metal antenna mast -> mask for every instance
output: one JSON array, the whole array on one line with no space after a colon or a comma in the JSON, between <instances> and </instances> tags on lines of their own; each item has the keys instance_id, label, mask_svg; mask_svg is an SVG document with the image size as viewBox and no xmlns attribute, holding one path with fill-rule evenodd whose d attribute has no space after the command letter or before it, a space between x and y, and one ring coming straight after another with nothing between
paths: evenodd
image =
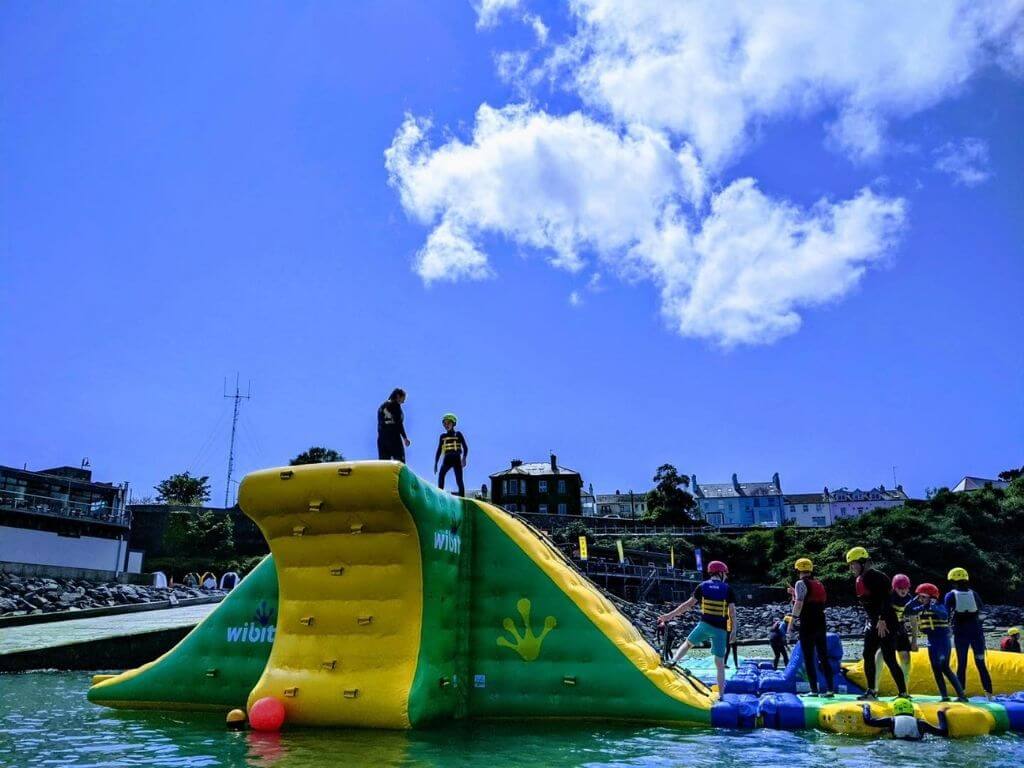
<instances>
[{"instance_id":1,"label":"metal antenna mast","mask_svg":"<svg viewBox=\"0 0 1024 768\"><path fill-rule=\"evenodd\" d=\"M233 399L233 414L227 472L227 478L225 486L225 497L224 506L226 509L229 505L234 462L235 441L241 400L251 398L251 381L249 384L246 395L241 395L239 387L239 376L236 372L236 385L234 395L226 393L226 379L224 387L224 397Z\"/></svg>"}]
</instances>

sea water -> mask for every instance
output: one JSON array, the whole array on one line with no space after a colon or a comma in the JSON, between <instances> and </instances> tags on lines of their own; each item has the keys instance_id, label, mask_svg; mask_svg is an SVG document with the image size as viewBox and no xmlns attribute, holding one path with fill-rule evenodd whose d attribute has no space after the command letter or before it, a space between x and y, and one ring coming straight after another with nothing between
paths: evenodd
<instances>
[{"instance_id":1,"label":"sea water","mask_svg":"<svg viewBox=\"0 0 1024 768\"><path fill-rule=\"evenodd\" d=\"M959 740L930 739L916 743L839 736L817 732L741 731L613 725L600 723L471 723L415 732L295 729L276 734L226 731L222 716L165 712L116 711L89 704L84 697L91 677L85 673L37 673L0 676L0 766L28 766L110 768L125 766L229 766L269 768L360 768L364 766L407 766L419 768L558 768L573 766L705 766L715 768L896 765L905 768L953 765L968 768L1019 768L1024 762L1024 738L1008 735Z\"/></svg>"}]
</instances>

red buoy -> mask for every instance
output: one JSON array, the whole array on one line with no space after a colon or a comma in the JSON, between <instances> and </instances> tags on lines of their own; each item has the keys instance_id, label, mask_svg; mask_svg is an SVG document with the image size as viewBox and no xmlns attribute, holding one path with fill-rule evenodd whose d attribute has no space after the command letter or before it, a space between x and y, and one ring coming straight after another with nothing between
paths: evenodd
<instances>
[{"instance_id":1,"label":"red buoy","mask_svg":"<svg viewBox=\"0 0 1024 768\"><path fill-rule=\"evenodd\" d=\"M278 731L284 723L286 715L285 708L282 702L275 698L267 696L255 701L249 711L249 723L252 728L259 731Z\"/></svg>"}]
</instances>

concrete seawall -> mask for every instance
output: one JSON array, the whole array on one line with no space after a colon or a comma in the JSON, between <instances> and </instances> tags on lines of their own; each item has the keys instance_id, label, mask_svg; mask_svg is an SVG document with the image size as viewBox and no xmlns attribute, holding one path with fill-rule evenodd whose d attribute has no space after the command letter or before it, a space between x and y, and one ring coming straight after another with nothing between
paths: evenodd
<instances>
[{"instance_id":1,"label":"concrete seawall","mask_svg":"<svg viewBox=\"0 0 1024 768\"><path fill-rule=\"evenodd\" d=\"M37 649L17 651L0 655L0 673L13 673L44 669L61 670L124 670L142 665L160 656L181 640L192 630L193 626L181 626L125 635L113 636Z\"/></svg>"}]
</instances>

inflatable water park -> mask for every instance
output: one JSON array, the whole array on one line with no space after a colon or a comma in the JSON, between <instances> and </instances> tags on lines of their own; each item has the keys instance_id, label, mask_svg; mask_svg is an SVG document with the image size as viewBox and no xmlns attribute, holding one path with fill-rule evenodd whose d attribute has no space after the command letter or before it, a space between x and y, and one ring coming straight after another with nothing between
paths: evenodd
<instances>
[{"instance_id":1,"label":"inflatable water park","mask_svg":"<svg viewBox=\"0 0 1024 768\"><path fill-rule=\"evenodd\" d=\"M147 665L115 675L96 675L87 695L92 703L114 708L232 712L230 719L270 731L283 727L418 729L465 719L617 721L686 727L816 729L845 734L876 735L882 731L866 724L859 700L865 684L862 663L841 665L843 645L832 635L827 646L836 672L836 698L799 697L808 687L799 645L783 671L766 662L746 661L718 694L702 674L668 666L632 623L539 532L523 520L491 504L447 495L397 462L369 461L296 466L252 472L241 484L238 503L264 534L272 553L179 644ZM925 649L913 653L910 689L915 716L935 725L942 710L951 737L1024 731L1024 655L990 650L988 663L997 696L984 700L972 660L968 675L968 703L940 703ZM893 701L871 702L872 717L891 716ZM882 676L878 693L893 696L892 679Z\"/></svg>"}]
</instances>

